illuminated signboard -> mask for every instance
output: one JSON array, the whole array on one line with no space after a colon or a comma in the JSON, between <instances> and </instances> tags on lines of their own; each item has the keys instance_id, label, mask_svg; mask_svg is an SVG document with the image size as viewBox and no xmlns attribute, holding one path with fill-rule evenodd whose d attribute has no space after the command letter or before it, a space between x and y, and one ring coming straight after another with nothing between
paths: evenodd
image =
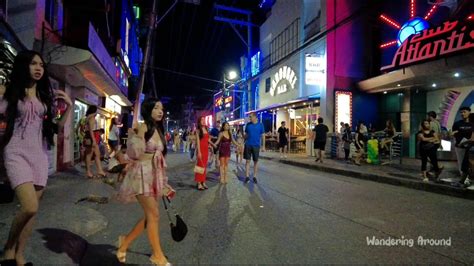
<instances>
[{"instance_id":1,"label":"illuminated signboard","mask_svg":"<svg viewBox=\"0 0 474 266\"><path fill-rule=\"evenodd\" d=\"M215 99L214 107L215 106L217 108L222 108L223 105L225 105L225 107L229 107L233 100L233 97L231 96L227 96L229 97L223 98L222 96Z\"/></svg>"},{"instance_id":2,"label":"illuminated signboard","mask_svg":"<svg viewBox=\"0 0 474 266\"><path fill-rule=\"evenodd\" d=\"M291 68L287 66L283 66L275 73L272 79L271 83L270 94L273 96L281 94L286 92L291 89L291 90L295 89L297 78L295 73Z\"/></svg>"},{"instance_id":3,"label":"illuminated signboard","mask_svg":"<svg viewBox=\"0 0 474 266\"><path fill-rule=\"evenodd\" d=\"M347 91L336 91L335 94L335 125L337 132L340 132L340 123L342 122L346 123L350 125L352 120L352 93Z\"/></svg>"},{"instance_id":4,"label":"illuminated signboard","mask_svg":"<svg viewBox=\"0 0 474 266\"><path fill-rule=\"evenodd\" d=\"M305 84L310 85L321 85L325 84L326 78L325 73L326 75L326 67L325 60L324 56L308 55L306 55L305 66Z\"/></svg>"},{"instance_id":5,"label":"illuminated signboard","mask_svg":"<svg viewBox=\"0 0 474 266\"><path fill-rule=\"evenodd\" d=\"M452 22L444 22L444 24L436 28L423 30L421 33L414 35L405 41L398 49L394 56L391 64L381 68L381 70L390 70L396 68L407 66L412 64L431 59L435 59L442 56L459 52L471 50L474 48L474 28L472 23L463 24L458 21L454 21Z\"/></svg>"},{"instance_id":6,"label":"illuminated signboard","mask_svg":"<svg viewBox=\"0 0 474 266\"><path fill-rule=\"evenodd\" d=\"M251 57L251 72L252 76L253 76L257 75L260 71L260 51L255 54L255 55Z\"/></svg>"}]
</instances>

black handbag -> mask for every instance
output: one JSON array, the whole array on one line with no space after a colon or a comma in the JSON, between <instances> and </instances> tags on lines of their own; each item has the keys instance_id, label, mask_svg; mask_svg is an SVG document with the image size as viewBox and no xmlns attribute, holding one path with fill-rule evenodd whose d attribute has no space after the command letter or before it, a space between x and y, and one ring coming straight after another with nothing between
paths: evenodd
<instances>
[{"instance_id":1,"label":"black handbag","mask_svg":"<svg viewBox=\"0 0 474 266\"><path fill-rule=\"evenodd\" d=\"M162 199L169 221L171 230L171 234L174 241L179 242L183 240L187 234L188 230L186 223L184 221L179 214L175 211L174 210L174 215L176 218L176 223L173 223L170 212L168 206L168 204L171 209L172 207L171 202L169 198L163 195Z\"/></svg>"},{"instance_id":2,"label":"black handbag","mask_svg":"<svg viewBox=\"0 0 474 266\"><path fill-rule=\"evenodd\" d=\"M14 196L14 190L13 190L8 182L3 182L5 183L0 183L0 204L9 203L13 202Z\"/></svg>"}]
</instances>

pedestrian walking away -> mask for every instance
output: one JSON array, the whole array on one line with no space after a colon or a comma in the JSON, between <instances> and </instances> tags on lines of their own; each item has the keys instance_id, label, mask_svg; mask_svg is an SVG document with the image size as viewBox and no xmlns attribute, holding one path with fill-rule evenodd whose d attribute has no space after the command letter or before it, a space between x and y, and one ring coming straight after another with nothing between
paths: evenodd
<instances>
[{"instance_id":1,"label":"pedestrian walking away","mask_svg":"<svg viewBox=\"0 0 474 266\"><path fill-rule=\"evenodd\" d=\"M118 151L119 147L120 129L119 131L120 122L117 120L119 119L115 117L111 119L111 123L109 128L108 143L110 150L110 157L114 157L116 152Z\"/></svg>"},{"instance_id":2,"label":"pedestrian walking away","mask_svg":"<svg viewBox=\"0 0 474 266\"><path fill-rule=\"evenodd\" d=\"M181 139L183 143L183 153L185 153L189 152L189 143L188 139L189 135L189 129L186 129L182 134Z\"/></svg>"},{"instance_id":3,"label":"pedestrian walking away","mask_svg":"<svg viewBox=\"0 0 474 266\"><path fill-rule=\"evenodd\" d=\"M215 163L215 169L218 169L219 171L219 159L218 154L219 150L217 146L213 146L211 147L212 149L210 163L211 165L214 161ZM217 141L219 134L219 130L217 127L213 127L210 131L210 141L213 143ZM216 123L216 125L219 125L220 123L219 119Z\"/></svg>"},{"instance_id":4,"label":"pedestrian walking away","mask_svg":"<svg viewBox=\"0 0 474 266\"><path fill-rule=\"evenodd\" d=\"M219 146L220 173L220 183L225 184L228 182L227 174L228 172L228 164L230 159L231 153L231 143L238 147L239 145L234 139L230 131L229 123L224 122L221 127L219 136L217 140L214 144L215 146Z\"/></svg>"},{"instance_id":5,"label":"pedestrian walking away","mask_svg":"<svg viewBox=\"0 0 474 266\"><path fill-rule=\"evenodd\" d=\"M278 130L278 135L277 135L280 153L280 158L287 158L288 150L289 129L287 128L286 127L286 122L284 121L281 122L281 126Z\"/></svg>"},{"instance_id":6,"label":"pedestrian walking away","mask_svg":"<svg viewBox=\"0 0 474 266\"><path fill-rule=\"evenodd\" d=\"M245 131L245 135L244 158L246 161L246 175L244 183L248 183L250 180L250 160L252 159L254 163L253 182L257 183L258 164L260 148L264 153L265 149L265 138L264 133L265 133L263 124L259 123L257 117L255 113L251 113L249 117L250 117L250 122L246 124ZM262 143L263 145L261 149Z\"/></svg>"},{"instance_id":7,"label":"pedestrian walking away","mask_svg":"<svg viewBox=\"0 0 474 266\"><path fill-rule=\"evenodd\" d=\"M354 160L355 164L359 166L361 165L360 162L365 153L365 143L366 141L365 136L363 132L366 132L367 128L364 129L363 121L362 123L361 121L357 127L355 137L355 142L356 154Z\"/></svg>"},{"instance_id":8,"label":"pedestrian walking away","mask_svg":"<svg viewBox=\"0 0 474 266\"><path fill-rule=\"evenodd\" d=\"M168 183L168 178L165 171L167 166L165 158L167 151L166 143L164 132L163 116L164 112L162 102L157 99L149 98L142 103L141 112L144 122L139 125L137 129L129 129L127 147L127 154L131 160L128 164L127 168L127 172L121 185L117 196L120 201L125 203L138 201L145 214L127 235L120 235L118 238L118 248L116 254L117 259L122 263L126 263L126 257L128 248L139 235L146 229L148 237L152 250L152 254L149 259L153 264L160 265L165 265L169 263L163 252L160 241L159 212L158 200L162 195L171 198L175 195L175 191Z\"/></svg>"},{"instance_id":9,"label":"pedestrian walking away","mask_svg":"<svg viewBox=\"0 0 474 266\"><path fill-rule=\"evenodd\" d=\"M347 122L344 126L345 129L342 137L342 141L343 141L345 157L344 158L346 162L349 162L350 148L350 146L353 140L352 139L352 134L350 126Z\"/></svg>"},{"instance_id":10,"label":"pedestrian walking away","mask_svg":"<svg viewBox=\"0 0 474 266\"><path fill-rule=\"evenodd\" d=\"M192 162L194 159L195 154L196 150L196 141L197 143L196 131L190 131L188 138L189 145L189 149L190 161Z\"/></svg>"},{"instance_id":11,"label":"pedestrian walking away","mask_svg":"<svg viewBox=\"0 0 474 266\"><path fill-rule=\"evenodd\" d=\"M17 265L25 265L27 261L24 255L26 243L31 233L33 222L36 216L40 199L46 186L48 178L48 162L47 149L54 145L54 136L64 125L71 110L72 102L67 94L59 90L51 90L49 77L44 67L44 61L39 53L27 50L18 53L15 59L5 95L8 104L7 109L7 125L2 145L4 147L5 165L7 176L21 207L13 220L4 249L3 260L10 260L15 261ZM52 120L57 110L53 110L53 106L58 106L61 102L68 106L59 119Z\"/></svg>"},{"instance_id":12,"label":"pedestrian walking away","mask_svg":"<svg viewBox=\"0 0 474 266\"><path fill-rule=\"evenodd\" d=\"M100 133L93 133L97 126L95 118L97 111L97 106L92 105L88 107L85 115L80 122L81 126L81 131L84 136L82 145L85 147L85 158L86 174L87 178L102 178L107 177L102 167L101 160L101 155L99 147L100 139ZM98 174L94 175L90 167L93 156Z\"/></svg>"},{"instance_id":13,"label":"pedestrian walking away","mask_svg":"<svg viewBox=\"0 0 474 266\"><path fill-rule=\"evenodd\" d=\"M316 151L316 157L315 161L318 162L319 160L322 164L323 162L323 152L325 149L327 137L327 133L329 132L329 128L323 123L324 119L320 116L318 119L318 124L313 130L314 148Z\"/></svg>"},{"instance_id":14,"label":"pedestrian walking away","mask_svg":"<svg viewBox=\"0 0 474 266\"><path fill-rule=\"evenodd\" d=\"M236 136L236 140L239 145L237 146L236 153L236 160L237 164L239 164L243 161L244 147L245 141L244 136L241 129L239 128L237 131Z\"/></svg>"},{"instance_id":15,"label":"pedestrian walking away","mask_svg":"<svg viewBox=\"0 0 474 266\"><path fill-rule=\"evenodd\" d=\"M204 169L203 173L195 173L195 180L197 184L197 190L203 190L208 188L206 184L207 169L207 165L209 156L209 145L214 146L214 145L210 140L207 126L205 124L205 117L200 117L198 120L197 131L196 129L197 143L196 147L197 149L197 160L196 165Z\"/></svg>"}]
</instances>

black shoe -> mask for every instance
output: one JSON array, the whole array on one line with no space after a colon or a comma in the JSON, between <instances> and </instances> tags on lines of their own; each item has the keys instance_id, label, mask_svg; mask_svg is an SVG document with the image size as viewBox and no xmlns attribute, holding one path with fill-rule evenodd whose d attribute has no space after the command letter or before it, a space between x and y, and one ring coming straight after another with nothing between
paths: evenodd
<instances>
[{"instance_id":1,"label":"black shoe","mask_svg":"<svg viewBox=\"0 0 474 266\"><path fill-rule=\"evenodd\" d=\"M256 185L258 183L256 177L253 177L253 181Z\"/></svg>"},{"instance_id":2,"label":"black shoe","mask_svg":"<svg viewBox=\"0 0 474 266\"><path fill-rule=\"evenodd\" d=\"M246 177L244 181L245 184L249 183L250 179L249 177Z\"/></svg>"}]
</instances>

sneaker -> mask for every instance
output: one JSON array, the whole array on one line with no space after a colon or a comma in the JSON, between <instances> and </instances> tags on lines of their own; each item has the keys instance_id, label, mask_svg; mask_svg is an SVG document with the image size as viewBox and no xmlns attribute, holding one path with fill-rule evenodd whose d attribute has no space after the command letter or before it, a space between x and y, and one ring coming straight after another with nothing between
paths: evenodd
<instances>
[{"instance_id":1,"label":"sneaker","mask_svg":"<svg viewBox=\"0 0 474 266\"><path fill-rule=\"evenodd\" d=\"M250 179L249 177L246 177L244 181L245 184L249 183Z\"/></svg>"},{"instance_id":2,"label":"sneaker","mask_svg":"<svg viewBox=\"0 0 474 266\"><path fill-rule=\"evenodd\" d=\"M423 177L423 182L429 182L429 180L426 176L424 179Z\"/></svg>"},{"instance_id":3,"label":"sneaker","mask_svg":"<svg viewBox=\"0 0 474 266\"><path fill-rule=\"evenodd\" d=\"M253 181L256 185L258 183L256 177L253 177Z\"/></svg>"}]
</instances>

